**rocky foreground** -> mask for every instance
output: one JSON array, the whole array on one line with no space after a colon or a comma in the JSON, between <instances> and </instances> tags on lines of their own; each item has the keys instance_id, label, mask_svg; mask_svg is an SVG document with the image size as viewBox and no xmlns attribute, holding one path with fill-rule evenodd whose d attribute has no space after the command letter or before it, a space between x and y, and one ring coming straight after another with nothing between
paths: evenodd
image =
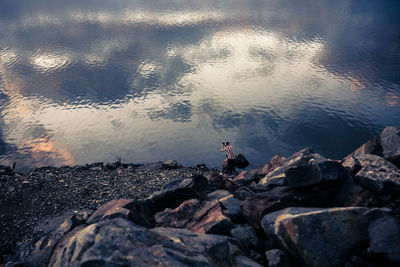
<instances>
[{"instance_id":1,"label":"rocky foreground","mask_svg":"<svg viewBox=\"0 0 400 267\"><path fill-rule=\"evenodd\" d=\"M19 245L16 256L7 256L7 247L2 245L4 262L8 261L7 266L260 266L400 266L400 131L400 127L386 127L383 132L340 161L327 159L309 148L304 149L287 158L276 156L260 168L245 171L233 178L202 168L181 168L172 162L150 166L125 165L117 166L90 166L61 169L49 168L21 177L13 177L19 182L13 190L2 188L2 222L10 229L8 239L13 240L23 236L28 240ZM76 210L53 230L17 234L12 227L26 207L38 206L22 220L42 214L48 215L57 210ZM3 170L2 183L8 184L12 176L9 170ZM7 230L1 230L2 243L7 241ZM30 199L23 198L38 189L43 195L33 193ZM45 199L52 204L49 209ZM159 191L149 194L158 187Z\"/></svg>"}]
</instances>

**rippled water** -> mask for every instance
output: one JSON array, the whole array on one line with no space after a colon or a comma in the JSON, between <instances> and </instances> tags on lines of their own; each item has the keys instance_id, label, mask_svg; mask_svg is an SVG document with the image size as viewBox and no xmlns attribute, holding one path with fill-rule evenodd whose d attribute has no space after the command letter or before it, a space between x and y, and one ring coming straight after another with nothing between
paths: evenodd
<instances>
[{"instance_id":1,"label":"rippled water","mask_svg":"<svg viewBox=\"0 0 400 267\"><path fill-rule=\"evenodd\" d=\"M400 1L305 0L198 1L186 0L152 1L128 0L34 0L1 0L0 9L0 164L10 164L15 161L20 169L45 165L79 164L98 161L110 161L120 158L125 162L144 162L175 159L185 164L205 163L213 167L219 165L224 156L219 150L222 141L230 141L237 152L243 152L254 166L264 163L276 154L288 155L306 146L313 146L316 151L331 158L341 158L389 125L400 125Z\"/></svg>"}]
</instances>

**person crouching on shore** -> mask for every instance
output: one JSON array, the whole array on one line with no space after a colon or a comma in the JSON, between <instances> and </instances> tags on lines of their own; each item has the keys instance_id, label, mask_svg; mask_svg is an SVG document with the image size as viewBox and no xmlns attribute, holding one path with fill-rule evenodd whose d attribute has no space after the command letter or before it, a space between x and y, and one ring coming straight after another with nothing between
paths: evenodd
<instances>
[{"instance_id":1,"label":"person crouching on shore","mask_svg":"<svg viewBox=\"0 0 400 267\"><path fill-rule=\"evenodd\" d=\"M223 145L220 151L222 152L226 152L227 154L227 162L226 166L227 167L223 166L223 172L227 174L232 174L236 172L234 164L234 161L236 157L234 153L232 145L231 146L229 142L225 142L221 144Z\"/></svg>"}]
</instances>

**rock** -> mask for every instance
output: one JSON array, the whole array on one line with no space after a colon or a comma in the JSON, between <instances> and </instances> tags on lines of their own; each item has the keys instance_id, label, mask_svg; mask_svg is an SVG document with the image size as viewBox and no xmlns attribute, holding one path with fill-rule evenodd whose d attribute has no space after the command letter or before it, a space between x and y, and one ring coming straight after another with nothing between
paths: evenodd
<instances>
[{"instance_id":1,"label":"rock","mask_svg":"<svg viewBox=\"0 0 400 267\"><path fill-rule=\"evenodd\" d=\"M219 200L224 198L227 197L233 196L229 191L223 190L217 190L208 194L207 197L209 201L215 200Z\"/></svg>"},{"instance_id":2,"label":"rock","mask_svg":"<svg viewBox=\"0 0 400 267\"><path fill-rule=\"evenodd\" d=\"M162 190L154 193L149 197L145 200L151 205L153 213L164 210L166 208L175 208L181 204L184 201L188 199L199 198L205 198L207 193L205 190L208 184L207 180L204 176L200 175L196 175L190 178L179 178L171 181L165 185L164 185Z\"/></svg>"},{"instance_id":3,"label":"rock","mask_svg":"<svg viewBox=\"0 0 400 267\"><path fill-rule=\"evenodd\" d=\"M382 158L377 158L364 167L356 174L355 179L356 182L365 188L379 194L383 194L400 193L400 170L396 166Z\"/></svg>"},{"instance_id":4,"label":"rock","mask_svg":"<svg viewBox=\"0 0 400 267\"><path fill-rule=\"evenodd\" d=\"M335 194L333 194L333 199L332 206L341 207L373 207L378 205L378 200L376 196L370 191L366 189L355 183L353 177L349 175L343 182L337 190Z\"/></svg>"},{"instance_id":5,"label":"rock","mask_svg":"<svg viewBox=\"0 0 400 267\"><path fill-rule=\"evenodd\" d=\"M321 182L337 182L345 179L348 175L345 168L337 161L329 160L323 157L318 154L313 154L311 160L310 158L308 162L304 162L300 165L294 166L286 170L285 174L288 181L289 186L293 188L303 187L312 185L317 184Z\"/></svg>"},{"instance_id":6,"label":"rock","mask_svg":"<svg viewBox=\"0 0 400 267\"><path fill-rule=\"evenodd\" d=\"M233 258L233 266L240 267L262 267L262 265L261 265L255 261L250 258L246 257L242 255L238 255Z\"/></svg>"},{"instance_id":7,"label":"rock","mask_svg":"<svg viewBox=\"0 0 400 267\"><path fill-rule=\"evenodd\" d=\"M384 129L381 134L370 140L364 144L347 157L356 156L364 154L372 154L380 156L393 163L398 167L400 167L400 126L389 126Z\"/></svg>"},{"instance_id":8,"label":"rock","mask_svg":"<svg viewBox=\"0 0 400 267\"><path fill-rule=\"evenodd\" d=\"M152 213L150 208L146 202L130 199L117 199L109 202L105 204L98 208L88 220L87 223L90 224L96 223L101 220L117 218L124 218L132 221L140 225L148 227L155 227L155 221Z\"/></svg>"},{"instance_id":9,"label":"rock","mask_svg":"<svg viewBox=\"0 0 400 267\"><path fill-rule=\"evenodd\" d=\"M177 161L175 160L169 160L164 163L163 164L163 168L166 169L176 169L180 167Z\"/></svg>"},{"instance_id":10,"label":"rock","mask_svg":"<svg viewBox=\"0 0 400 267\"><path fill-rule=\"evenodd\" d=\"M244 254L234 239L228 237L211 235L201 235L193 233L183 229L160 228L150 229L140 227L129 221L119 218L111 220L103 221L99 223L91 225L74 233L66 238L56 248L52 255L50 266L65 266L65 263L69 263L69 266L123 266L141 266L145 265L150 266L231 266L235 257Z\"/></svg>"},{"instance_id":11,"label":"rock","mask_svg":"<svg viewBox=\"0 0 400 267\"><path fill-rule=\"evenodd\" d=\"M355 175L365 166L371 164L376 161L377 161L382 163L386 161L381 157L376 155L368 154L360 154L362 155L352 156L346 157L342 162L342 166L343 166L348 170L351 175Z\"/></svg>"},{"instance_id":12,"label":"rock","mask_svg":"<svg viewBox=\"0 0 400 267\"><path fill-rule=\"evenodd\" d=\"M230 230L230 232L231 236L240 241L240 242L245 248L259 250L261 245L261 241L258 238L253 228L249 226L238 226Z\"/></svg>"},{"instance_id":13,"label":"rock","mask_svg":"<svg viewBox=\"0 0 400 267\"><path fill-rule=\"evenodd\" d=\"M307 266L343 266L346 262L360 247L365 246L368 242L368 228L370 223L387 215L386 213L379 209L374 209L355 207L347 207L345 208L330 208L326 209L306 208L290 208L265 215L261 223L266 235L276 240L298 260Z\"/></svg>"},{"instance_id":14,"label":"rock","mask_svg":"<svg viewBox=\"0 0 400 267\"><path fill-rule=\"evenodd\" d=\"M121 166L121 161L114 161L116 162L107 163L106 165L106 169L110 170L114 170Z\"/></svg>"},{"instance_id":15,"label":"rock","mask_svg":"<svg viewBox=\"0 0 400 267\"><path fill-rule=\"evenodd\" d=\"M276 168L272 171L267 174L263 179L261 179L259 183L263 184L267 182L269 178L276 177L282 177L286 171L290 168L297 166L300 166L305 164L311 159L314 152L311 148L305 148L293 154L293 155L286 159L281 162L280 166Z\"/></svg>"},{"instance_id":16,"label":"rock","mask_svg":"<svg viewBox=\"0 0 400 267\"><path fill-rule=\"evenodd\" d=\"M29 243L24 246L20 249L19 255L20 259L22 259L28 262L33 266L47 266L51 256L52 251L57 243L63 236L77 227L85 223L89 216L89 212L79 212L70 216L60 225L53 231L47 235L38 240L37 242Z\"/></svg>"},{"instance_id":17,"label":"rock","mask_svg":"<svg viewBox=\"0 0 400 267\"><path fill-rule=\"evenodd\" d=\"M257 169L250 169L252 170L243 171L237 176L233 179L234 182L240 186L247 186L251 184L253 182L258 182L257 171Z\"/></svg>"},{"instance_id":18,"label":"rock","mask_svg":"<svg viewBox=\"0 0 400 267\"><path fill-rule=\"evenodd\" d=\"M242 201L233 197L233 195L222 198L218 200L219 201L221 205L223 210L223 214L229 217L232 221L236 223L240 223L244 221L244 219L242 215L241 205Z\"/></svg>"},{"instance_id":19,"label":"rock","mask_svg":"<svg viewBox=\"0 0 400 267\"><path fill-rule=\"evenodd\" d=\"M94 163L90 164L87 166L76 166L76 168L80 168L81 167L81 169L83 169L87 168L91 170L98 171L104 170L103 169L103 167L104 163L102 162L96 162L98 163Z\"/></svg>"},{"instance_id":20,"label":"rock","mask_svg":"<svg viewBox=\"0 0 400 267\"><path fill-rule=\"evenodd\" d=\"M157 226L178 228L185 228L196 233L219 234L228 234L233 225L230 219L223 214L219 200L209 201L201 201L196 199L192 199L184 202L174 210L167 210L155 214L156 224Z\"/></svg>"},{"instance_id":21,"label":"rock","mask_svg":"<svg viewBox=\"0 0 400 267\"><path fill-rule=\"evenodd\" d=\"M265 252L266 257L268 262L268 267L290 267L290 264L289 259L285 251L278 249L273 249Z\"/></svg>"},{"instance_id":22,"label":"rock","mask_svg":"<svg viewBox=\"0 0 400 267\"><path fill-rule=\"evenodd\" d=\"M386 217L378 220L372 223L369 228L369 234L370 244L369 251L372 253L383 257L384 261L393 264L400 264L400 219L392 217Z\"/></svg>"},{"instance_id":23,"label":"rock","mask_svg":"<svg viewBox=\"0 0 400 267\"><path fill-rule=\"evenodd\" d=\"M281 166L282 162L287 158L285 158L279 155L276 155L272 158L271 158L270 162L266 163L265 165L261 166L257 169L257 174L258 178L262 178L266 176L268 174L273 171L280 166Z\"/></svg>"},{"instance_id":24,"label":"rock","mask_svg":"<svg viewBox=\"0 0 400 267\"><path fill-rule=\"evenodd\" d=\"M262 218L265 214L286 208L291 207L312 205L309 196L294 190L287 187L275 187L269 191L258 193L245 199L241 205L242 209L242 213L246 220L254 229L259 230L261 229L260 222Z\"/></svg>"},{"instance_id":25,"label":"rock","mask_svg":"<svg viewBox=\"0 0 400 267\"><path fill-rule=\"evenodd\" d=\"M380 136L381 141L381 145L383 149L383 157L394 164L400 168L400 126L389 126L384 129Z\"/></svg>"},{"instance_id":26,"label":"rock","mask_svg":"<svg viewBox=\"0 0 400 267\"><path fill-rule=\"evenodd\" d=\"M223 176L217 173L211 173L211 174L207 176L207 178L210 183L215 185L219 188L225 188L226 180L227 179Z\"/></svg>"}]
</instances>

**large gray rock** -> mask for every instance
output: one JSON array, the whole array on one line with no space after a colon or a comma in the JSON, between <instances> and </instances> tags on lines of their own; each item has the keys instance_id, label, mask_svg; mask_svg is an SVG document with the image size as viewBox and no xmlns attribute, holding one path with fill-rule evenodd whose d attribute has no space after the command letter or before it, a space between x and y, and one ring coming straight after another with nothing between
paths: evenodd
<instances>
[{"instance_id":1,"label":"large gray rock","mask_svg":"<svg viewBox=\"0 0 400 267\"><path fill-rule=\"evenodd\" d=\"M132 221L140 225L148 227L155 227L155 221L149 205L145 202L131 199L117 199L106 203L97 209L87 221L88 224L96 223L101 220L117 218L124 218Z\"/></svg>"},{"instance_id":2,"label":"large gray rock","mask_svg":"<svg viewBox=\"0 0 400 267\"><path fill-rule=\"evenodd\" d=\"M371 253L381 256L383 256L384 260L392 264L400 264L400 221L398 218L390 217L385 217L374 222L370 225L369 230L370 245L369 249Z\"/></svg>"},{"instance_id":3,"label":"large gray rock","mask_svg":"<svg viewBox=\"0 0 400 267\"><path fill-rule=\"evenodd\" d=\"M208 183L207 179L201 175L197 175L189 178L181 178L173 180L168 183L164 185L162 190L154 193L145 200L151 207L153 212L161 211L167 208L174 208L180 205L184 201L189 199L198 198L205 198L207 194L206 190Z\"/></svg>"},{"instance_id":4,"label":"large gray rock","mask_svg":"<svg viewBox=\"0 0 400 267\"><path fill-rule=\"evenodd\" d=\"M314 150L310 147L301 150L295 153L288 158L282 161L282 162L278 168L267 174L267 177L271 177L285 173L287 169L300 165L303 165L309 161L313 156L315 154Z\"/></svg>"},{"instance_id":5,"label":"large gray rock","mask_svg":"<svg viewBox=\"0 0 400 267\"><path fill-rule=\"evenodd\" d=\"M367 189L379 194L396 193L400 193L400 170L396 166L380 157L377 157L375 160L371 161L366 165L357 173L355 177L355 181Z\"/></svg>"},{"instance_id":6,"label":"large gray rock","mask_svg":"<svg viewBox=\"0 0 400 267\"><path fill-rule=\"evenodd\" d=\"M267 174L264 178L260 180L259 184L271 184L271 183L283 185L287 182L291 188L305 187L323 182L334 182L342 180L348 175L344 167L337 161L327 159L317 153L313 152L309 147L308 149L304 149L294 154L287 159L282 161L279 166Z\"/></svg>"},{"instance_id":7,"label":"large gray rock","mask_svg":"<svg viewBox=\"0 0 400 267\"><path fill-rule=\"evenodd\" d=\"M344 180L348 175L345 168L337 161L330 160L323 157L318 154L313 154L311 159L308 162L289 168L285 173L288 183L290 187L295 188L304 187L317 184L323 182L336 182Z\"/></svg>"},{"instance_id":8,"label":"large gray rock","mask_svg":"<svg viewBox=\"0 0 400 267\"><path fill-rule=\"evenodd\" d=\"M387 215L381 209L372 209L356 207L349 207L347 208L330 208L326 209L306 208L291 208L269 214L262 219L262 224L265 234L276 240L298 260L307 266L343 266L350 256L354 254L360 246L368 242L368 226L374 221Z\"/></svg>"},{"instance_id":9,"label":"large gray rock","mask_svg":"<svg viewBox=\"0 0 400 267\"><path fill-rule=\"evenodd\" d=\"M253 228L249 226L238 226L230 230L231 236L240 241L243 246L249 249L253 249L257 250L260 248L261 242L257 236Z\"/></svg>"},{"instance_id":10,"label":"large gray rock","mask_svg":"<svg viewBox=\"0 0 400 267\"><path fill-rule=\"evenodd\" d=\"M168 209L155 215L157 226L180 228L185 228L196 233L219 234L228 234L233 225L230 219L223 213L220 202L218 200L210 201L203 201L195 199L191 199L184 202L179 206L173 210Z\"/></svg>"},{"instance_id":11,"label":"large gray rock","mask_svg":"<svg viewBox=\"0 0 400 267\"><path fill-rule=\"evenodd\" d=\"M172 266L232 266L234 258L243 254L235 240L229 237L210 235L199 235L183 229L162 228L146 229L124 219L119 218L96 223L72 232L59 243L53 253L50 262L49 266Z\"/></svg>"},{"instance_id":12,"label":"large gray rock","mask_svg":"<svg viewBox=\"0 0 400 267\"><path fill-rule=\"evenodd\" d=\"M400 167L400 126L389 126L384 129L380 136L382 148L383 148L383 157L389 161Z\"/></svg>"},{"instance_id":13,"label":"large gray rock","mask_svg":"<svg viewBox=\"0 0 400 267\"><path fill-rule=\"evenodd\" d=\"M247 198L243 201L241 205L242 209L242 213L249 225L251 225L254 229L259 230L261 229L260 222L262 218L265 214L286 208L290 207L303 206L307 206L312 204L310 196L286 187L277 187L265 192L255 194Z\"/></svg>"},{"instance_id":14,"label":"large gray rock","mask_svg":"<svg viewBox=\"0 0 400 267\"><path fill-rule=\"evenodd\" d=\"M356 155L354 156L365 154L372 154L384 157L384 158L393 163L400 168L400 126L389 126L384 129L381 134L370 140L364 144L347 157Z\"/></svg>"},{"instance_id":15,"label":"large gray rock","mask_svg":"<svg viewBox=\"0 0 400 267\"><path fill-rule=\"evenodd\" d=\"M265 165L261 166L257 169L257 175L259 178L263 178L264 177L269 173L273 171L280 166L281 166L282 162L287 158L285 158L279 155L277 155L272 158L271 158L270 162L266 163Z\"/></svg>"},{"instance_id":16,"label":"large gray rock","mask_svg":"<svg viewBox=\"0 0 400 267\"><path fill-rule=\"evenodd\" d=\"M47 266L50 260L51 254L54 249L56 245L62 237L68 233L81 225L85 224L89 216L88 212L83 211L81 212L75 213L67 218L53 231L47 234L43 237L38 240L38 241L25 244L20 250L19 255L20 259L30 263L31 266Z\"/></svg>"},{"instance_id":17,"label":"large gray rock","mask_svg":"<svg viewBox=\"0 0 400 267\"><path fill-rule=\"evenodd\" d=\"M242 186L247 186L254 182L258 182L257 169L252 169L244 171L243 171L236 176L233 180L237 185Z\"/></svg>"},{"instance_id":18,"label":"large gray rock","mask_svg":"<svg viewBox=\"0 0 400 267\"><path fill-rule=\"evenodd\" d=\"M233 197L233 194L232 196L228 196L219 200L220 203L223 210L223 214L229 217L233 222L238 223L242 222L244 219L242 215L241 205L242 201L238 199Z\"/></svg>"},{"instance_id":19,"label":"large gray rock","mask_svg":"<svg viewBox=\"0 0 400 267\"><path fill-rule=\"evenodd\" d=\"M378 204L378 200L374 193L366 189L354 182L353 176L350 176L344 180L337 190L333 195L332 202L332 206L339 207L376 207Z\"/></svg>"}]
</instances>

